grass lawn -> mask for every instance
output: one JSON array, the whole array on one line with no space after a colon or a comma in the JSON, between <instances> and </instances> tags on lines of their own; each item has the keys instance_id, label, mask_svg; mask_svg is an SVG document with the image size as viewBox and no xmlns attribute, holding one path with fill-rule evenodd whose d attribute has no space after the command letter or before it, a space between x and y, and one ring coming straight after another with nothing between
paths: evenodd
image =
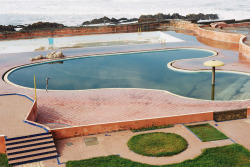
<instances>
[{"instance_id":1,"label":"grass lawn","mask_svg":"<svg viewBox=\"0 0 250 167\"><path fill-rule=\"evenodd\" d=\"M143 128L137 129L131 129L132 132L136 132L145 131L159 129L167 128L174 127L174 126L170 124L171 125L169 125L155 126Z\"/></svg>"},{"instance_id":2,"label":"grass lawn","mask_svg":"<svg viewBox=\"0 0 250 167\"><path fill-rule=\"evenodd\" d=\"M4 154L0 154L0 167L9 167L8 162L7 156Z\"/></svg>"},{"instance_id":3,"label":"grass lawn","mask_svg":"<svg viewBox=\"0 0 250 167\"><path fill-rule=\"evenodd\" d=\"M191 160L187 160L181 163L168 165L163 165L160 167L213 167L246 166L244 167L250 166L250 151L238 144L233 144L226 146L213 148L205 149L202 154L196 158ZM75 161L68 161L66 164L67 167L156 167L155 165L151 165L143 164L131 161L127 159L125 159L115 155L110 155L112 156L103 157L99 157L85 160Z\"/></svg>"},{"instance_id":4,"label":"grass lawn","mask_svg":"<svg viewBox=\"0 0 250 167\"><path fill-rule=\"evenodd\" d=\"M179 135L173 133L155 132L153 133L146 133L133 136L128 142L127 144L130 149L130 150L141 155L152 156L162 157L163 156L171 156L179 153L187 149L188 144L186 140L182 137Z\"/></svg>"},{"instance_id":5,"label":"grass lawn","mask_svg":"<svg viewBox=\"0 0 250 167\"><path fill-rule=\"evenodd\" d=\"M204 124L192 125L185 126L188 128L204 142L216 140L228 139L228 137L208 123Z\"/></svg>"}]
</instances>

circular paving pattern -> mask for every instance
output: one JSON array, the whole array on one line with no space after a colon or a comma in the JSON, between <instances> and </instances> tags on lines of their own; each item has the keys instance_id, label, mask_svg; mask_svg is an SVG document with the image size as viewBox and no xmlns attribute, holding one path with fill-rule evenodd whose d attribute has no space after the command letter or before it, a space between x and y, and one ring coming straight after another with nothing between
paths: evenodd
<instances>
[{"instance_id":1,"label":"circular paving pattern","mask_svg":"<svg viewBox=\"0 0 250 167\"><path fill-rule=\"evenodd\" d=\"M154 156L158 157L169 156L175 155L187 149L188 145L188 142L181 136L173 133L155 132L153 133L147 133L141 134L134 136L129 140L127 144L131 151L132 151L138 154L148 156Z\"/></svg>"}]
</instances>

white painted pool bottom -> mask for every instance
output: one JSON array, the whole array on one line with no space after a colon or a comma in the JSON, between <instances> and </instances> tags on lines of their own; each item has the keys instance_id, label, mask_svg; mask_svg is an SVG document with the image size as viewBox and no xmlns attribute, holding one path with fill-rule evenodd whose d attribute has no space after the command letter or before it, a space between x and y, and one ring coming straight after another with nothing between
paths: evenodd
<instances>
[{"instance_id":1,"label":"white painted pool bottom","mask_svg":"<svg viewBox=\"0 0 250 167\"><path fill-rule=\"evenodd\" d=\"M38 50L48 50L53 49L70 48L90 46L96 46L115 45L115 43L124 45L129 44L152 43L159 43L180 42L184 41L180 39L160 31L155 31L153 32L145 32L137 33L139 32L131 33L123 33L109 34L87 35L76 36L66 37L57 37L52 39L48 38L27 39L19 40L0 41L0 54L9 53L30 52ZM53 41L53 44L50 42Z\"/></svg>"}]
</instances>

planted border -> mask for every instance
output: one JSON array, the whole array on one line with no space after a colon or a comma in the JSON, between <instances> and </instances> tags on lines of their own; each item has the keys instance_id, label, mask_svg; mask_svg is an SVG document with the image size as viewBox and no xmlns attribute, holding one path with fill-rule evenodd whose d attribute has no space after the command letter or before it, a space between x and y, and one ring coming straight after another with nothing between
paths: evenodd
<instances>
[{"instance_id":1,"label":"planted border","mask_svg":"<svg viewBox=\"0 0 250 167\"><path fill-rule=\"evenodd\" d=\"M173 127L175 126L170 124L168 125L157 126L145 127L137 129L131 129L132 132L138 132L151 130L160 129L161 129Z\"/></svg>"},{"instance_id":2,"label":"planted border","mask_svg":"<svg viewBox=\"0 0 250 167\"><path fill-rule=\"evenodd\" d=\"M218 140L228 139L228 137L224 134L218 130L208 123L204 124L192 125L187 125L186 127L190 130L198 137L199 137L202 142L204 142Z\"/></svg>"},{"instance_id":3,"label":"planted border","mask_svg":"<svg viewBox=\"0 0 250 167\"><path fill-rule=\"evenodd\" d=\"M9 167L7 156L4 154L0 154L0 167Z\"/></svg>"}]
</instances>

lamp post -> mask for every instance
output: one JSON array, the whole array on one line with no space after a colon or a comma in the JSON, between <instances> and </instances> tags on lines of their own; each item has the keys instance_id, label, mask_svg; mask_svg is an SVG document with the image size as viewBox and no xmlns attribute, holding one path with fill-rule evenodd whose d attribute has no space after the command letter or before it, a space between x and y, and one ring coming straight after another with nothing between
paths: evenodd
<instances>
[{"instance_id":1,"label":"lamp post","mask_svg":"<svg viewBox=\"0 0 250 167\"><path fill-rule=\"evenodd\" d=\"M220 61L216 60L210 60L203 63L205 64L203 65L207 66L212 67L212 87L211 100L214 100L215 84L215 67L222 66L224 65L224 63Z\"/></svg>"}]
</instances>

